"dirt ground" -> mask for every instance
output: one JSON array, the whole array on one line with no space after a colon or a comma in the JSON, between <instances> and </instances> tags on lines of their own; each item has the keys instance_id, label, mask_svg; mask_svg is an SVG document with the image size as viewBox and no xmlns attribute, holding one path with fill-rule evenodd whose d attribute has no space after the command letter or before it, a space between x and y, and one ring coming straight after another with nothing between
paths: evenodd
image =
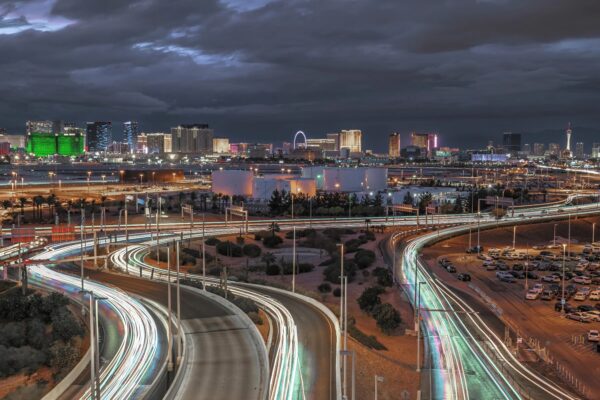
<instances>
[{"instance_id":1,"label":"dirt ground","mask_svg":"<svg viewBox=\"0 0 600 400\"><path fill-rule=\"evenodd\" d=\"M514 283L500 282L495 275L495 271L486 271L482 266L483 261L465 253L469 239L468 234L437 243L423 251L423 257L433 271L445 282L463 294L479 301L482 307L490 308L474 288L479 288L495 303L502 313L501 319L518 332L519 337L536 339L543 347L547 347L552 358L570 371L580 381L585 383L589 398L600 398L600 380L596 379L600 374L600 354L596 353L594 345L581 338L591 329L600 329L600 322L582 323L562 318L553 308L559 298L550 301L536 300L525 300L525 280L518 280ZM539 252L532 249L533 245L547 245L553 242L555 223L557 234L557 243L565 243L568 236L568 221L561 221L530 225L518 225L516 233L516 249L536 256ZM572 219L571 224L571 252L581 252L583 244L591 242L592 223L596 222L600 228L600 218L588 218L586 219ZM480 238L485 254L489 248L512 247L513 227L506 227L481 232ZM456 267L458 273L467 272L472 276L472 282L462 282L439 266L438 261L442 256L450 259ZM599 302L586 300L580 303L571 299L567 302L574 306L585 304L593 305ZM544 283L546 288L550 284L529 278L527 283L530 288L536 283ZM549 271L533 271L540 276L550 274ZM524 359L531 354L521 350L520 356ZM522 261L505 261L509 266ZM472 239L473 246L476 242L475 230ZM492 326L501 327L497 322L492 321ZM551 250L558 255L562 249ZM500 338L504 336L504 331L498 331ZM596 241L600 237L596 231Z\"/></svg>"}]
</instances>

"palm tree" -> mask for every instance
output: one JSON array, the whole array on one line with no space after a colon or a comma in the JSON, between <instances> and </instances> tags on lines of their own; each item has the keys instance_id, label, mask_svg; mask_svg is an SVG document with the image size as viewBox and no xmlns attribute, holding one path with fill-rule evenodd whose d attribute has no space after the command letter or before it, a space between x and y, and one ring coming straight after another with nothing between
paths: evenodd
<instances>
[{"instance_id":1,"label":"palm tree","mask_svg":"<svg viewBox=\"0 0 600 400\"><path fill-rule=\"evenodd\" d=\"M45 203L45 201L44 197L40 195L36 195L33 199L33 203L34 205L37 210L38 219L41 220L41 205Z\"/></svg>"}]
</instances>

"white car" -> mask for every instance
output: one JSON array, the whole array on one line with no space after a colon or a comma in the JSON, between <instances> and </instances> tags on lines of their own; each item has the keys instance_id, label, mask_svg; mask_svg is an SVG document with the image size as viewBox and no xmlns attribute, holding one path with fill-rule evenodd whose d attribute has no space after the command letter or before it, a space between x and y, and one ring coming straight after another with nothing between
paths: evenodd
<instances>
[{"instance_id":1,"label":"white car","mask_svg":"<svg viewBox=\"0 0 600 400\"><path fill-rule=\"evenodd\" d=\"M588 330L587 338L589 342L600 342L600 334L598 330L590 330L589 332Z\"/></svg>"},{"instance_id":2,"label":"white car","mask_svg":"<svg viewBox=\"0 0 600 400\"><path fill-rule=\"evenodd\" d=\"M575 283L582 284L591 284L591 280L589 277L585 276L575 276L573 279L574 284Z\"/></svg>"},{"instance_id":3,"label":"white car","mask_svg":"<svg viewBox=\"0 0 600 400\"><path fill-rule=\"evenodd\" d=\"M539 293L543 292L544 288L544 285L539 283L538 283L533 286L533 288L529 291L535 291Z\"/></svg>"},{"instance_id":4,"label":"white car","mask_svg":"<svg viewBox=\"0 0 600 400\"><path fill-rule=\"evenodd\" d=\"M561 281L560 277L559 277L555 275L547 275L543 277L542 276L542 281L552 283L556 283Z\"/></svg>"},{"instance_id":5,"label":"white car","mask_svg":"<svg viewBox=\"0 0 600 400\"><path fill-rule=\"evenodd\" d=\"M600 290L593 290L591 293L590 291L589 300L594 301L599 301L600 299Z\"/></svg>"},{"instance_id":6,"label":"white car","mask_svg":"<svg viewBox=\"0 0 600 400\"><path fill-rule=\"evenodd\" d=\"M596 314L597 313L587 312L582 313L592 321L599 322L600 322L600 315Z\"/></svg>"},{"instance_id":7,"label":"white car","mask_svg":"<svg viewBox=\"0 0 600 400\"><path fill-rule=\"evenodd\" d=\"M583 291L579 291L574 295L573 299L576 301L585 301L587 296L586 293L582 292Z\"/></svg>"},{"instance_id":8,"label":"white car","mask_svg":"<svg viewBox=\"0 0 600 400\"><path fill-rule=\"evenodd\" d=\"M540 292L536 291L532 289L533 290L530 290L526 293L525 298L528 300L535 300L540 296Z\"/></svg>"}]
</instances>

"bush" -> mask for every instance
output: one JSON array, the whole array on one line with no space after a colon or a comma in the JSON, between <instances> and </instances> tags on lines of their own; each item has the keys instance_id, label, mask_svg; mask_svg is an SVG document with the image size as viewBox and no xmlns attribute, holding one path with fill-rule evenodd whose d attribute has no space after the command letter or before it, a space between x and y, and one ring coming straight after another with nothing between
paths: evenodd
<instances>
[{"instance_id":1,"label":"bush","mask_svg":"<svg viewBox=\"0 0 600 400\"><path fill-rule=\"evenodd\" d=\"M55 368L62 370L69 370L76 364L80 357L80 353L78 348L67 343L61 341L57 341L49 348L49 354L51 361L51 365Z\"/></svg>"},{"instance_id":2,"label":"bush","mask_svg":"<svg viewBox=\"0 0 600 400\"><path fill-rule=\"evenodd\" d=\"M201 253L199 250L188 248L184 248L180 251L182 251L182 253L189 255L196 258L200 258L201 257Z\"/></svg>"},{"instance_id":3,"label":"bush","mask_svg":"<svg viewBox=\"0 0 600 400\"><path fill-rule=\"evenodd\" d=\"M265 271L266 274L271 276L275 275L279 275L281 272L281 271L280 267L276 264L271 264L269 265L268 265Z\"/></svg>"},{"instance_id":4,"label":"bush","mask_svg":"<svg viewBox=\"0 0 600 400\"><path fill-rule=\"evenodd\" d=\"M205 240L205 244L210 246L214 246L221 242L220 241L218 238L213 237L209 237L209 238Z\"/></svg>"},{"instance_id":5,"label":"bush","mask_svg":"<svg viewBox=\"0 0 600 400\"><path fill-rule=\"evenodd\" d=\"M83 336L84 331L78 322L68 310L63 309L63 311L57 313L52 316L52 333L55 340L58 339L65 341L69 341L72 337L77 336Z\"/></svg>"},{"instance_id":6,"label":"bush","mask_svg":"<svg viewBox=\"0 0 600 400\"><path fill-rule=\"evenodd\" d=\"M348 333L359 342L364 345L370 348L377 350L388 350L385 346L377 340L375 336L371 335L367 335L358 329L355 325L354 320L349 320L348 327Z\"/></svg>"},{"instance_id":7,"label":"bush","mask_svg":"<svg viewBox=\"0 0 600 400\"><path fill-rule=\"evenodd\" d=\"M389 303L380 304L373 308L373 315L376 321L377 325L384 333L389 334L395 330L401 323L401 319L400 315L396 309Z\"/></svg>"},{"instance_id":8,"label":"bush","mask_svg":"<svg viewBox=\"0 0 600 400\"><path fill-rule=\"evenodd\" d=\"M393 284L393 277L391 271L386 268L378 267L373 270L373 276L377 277L377 282L379 286L387 287L391 287Z\"/></svg>"},{"instance_id":9,"label":"bush","mask_svg":"<svg viewBox=\"0 0 600 400\"><path fill-rule=\"evenodd\" d=\"M258 257L260 256L262 251L260 247L254 244L247 244L243 246L243 254L249 257L254 258Z\"/></svg>"},{"instance_id":10,"label":"bush","mask_svg":"<svg viewBox=\"0 0 600 400\"><path fill-rule=\"evenodd\" d=\"M341 268L339 263L331 265L327 266L323 272L326 280L332 283L340 283ZM356 274L356 264L352 262L344 262L344 273L348 278L348 282L352 282Z\"/></svg>"},{"instance_id":11,"label":"bush","mask_svg":"<svg viewBox=\"0 0 600 400\"><path fill-rule=\"evenodd\" d=\"M338 287L333 290L333 295L336 297L340 297L341 295L341 288Z\"/></svg>"},{"instance_id":12,"label":"bush","mask_svg":"<svg viewBox=\"0 0 600 400\"><path fill-rule=\"evenodd\" d=\"M344 243L344 248L345 252L349 254L350 253L356 252L362 244L363 244L361 240L357 239L350 239Z\"/></svg>"},{"instance_id":13,"label":"bush","mask_svg":"<svg viewBox=\"0 0 600 400\"><path fill-rule=\"evenodd\" d=\"M216 245L216 251L223 256L240 257L242 256L242 248L239 246L229 241L225 241L227 242L221 242Z\"/></svg>"},{"instance_id":14,"label":"bush","mask_svg":"<svg viewBox=\"0 0 600 400\"><path fill-rule=\"evenodd\" d=\"M320 284L318 287L319 292L324 293L326 293L331 292L331 288L332 289L330 284L325 282L325 283Z\"/></svg>"},{"instance_id":15,"label":"bush","mask_svg":"<svg viewBox=\"0 0 600 400\"><path fill-rule=\"evenodd\" d=\"M361 249L356 252L354 256L354 260L358 266L359 269L363 269L367 268L375 261L376 257L374 252L370 250Z\"/></svg>"},{"instance_id":16,"label":"bush","mask_svg":"<svg viewBox=\"0 0 600 400\"><path fill-rule=\"evenodd\" d=\"M242 245L244 244L245 240L243 236L237 236L236 239L236 243L241 246Z\"/></svg>"},{"instance_id":17,"label":"bush","mask_svg":"<svg viewBox=\"0 0 600 400\"><path fill-rule=\"evenodd\" d=\"M3 354L0 358L0 377L12 375L24 369L26 373L31 373L39 368L42 364L46 362L46 356L44 352L35 349L29 346L24 346L16 348L12 347L6 347L0 344L0 354Z\"/></svg>"},{"instance_id":18,"label":"bush","mask_svg":"<svg viewBox=\"0 0 600 400\"><path fill-rule=\"evenodd\" d=\"M276 247L284 241L278 236L276 235L272 236L270 236L263 239L263 243L266 247L270 248L274 248Z\"/></svg>"},{"instance_id":19,"label":"bush","mask_svg":"<svg viewBox=\"0 0 600 400\"><path fill-rule=\"evenodd\" d=\"M158 261L157 258L157 253L155 249L151 249L153 250L148 253L148 257L154 261L167 262L168 253L167 250L163 249L159 249L158 254Z\"/></svg>"},{"instance_id":20,"label":"bush","mask_svg":"<svg viewBox=\"0 0 600 400\"><path fill-rule=\"evenodd\" d=\"M262 325L263 323L263 321L259 314L256 312L249 312L247 315L252 321L254 323L257 325Z\"/></svg>"},{"instance_id":21,"label":"bush","mask_svg":"<svg viewBox=\"0 0 600 400\"><path fill-rule=\"evenodd\" d=\"M196 258L192 256L185 254L186 255L182 255L181 259L182 265L189 266L195 266L197 262Z\"/></svg>"},{"instance_id":22,"label":"bush","mask_svg":"<svg viewBox=\"0 0 600 400\"><path fill-rule=\"evenodd\" d=\"M255 303L255 302L249 299L240 297L236 297L233 301L234 304L244 312L248 314L252 312L257 313L259 311L258 307Z\"/></svg>"},{"instance_id":23,"label":"bush","mask_svg":"<svg viewBox=\"0 0 600 400\"><path fill-rule=\"evenodd\" d=\"M300 263L297 265L298 271L298 273L304 273L311 272L315 267L313 264L309 263Z\"/></svg>"},{"instance_id":24,"label":"bush","mask_svg":"<svg viewBox=\"0 0 600 400\"><path fill-rule=\"evenodd\" d=\"M378 286L366 288L357 300L359 306L364 312L371 313L375 307L381 303L380 294L384 293L384 289Z\"/></svg>"}]
</instances>

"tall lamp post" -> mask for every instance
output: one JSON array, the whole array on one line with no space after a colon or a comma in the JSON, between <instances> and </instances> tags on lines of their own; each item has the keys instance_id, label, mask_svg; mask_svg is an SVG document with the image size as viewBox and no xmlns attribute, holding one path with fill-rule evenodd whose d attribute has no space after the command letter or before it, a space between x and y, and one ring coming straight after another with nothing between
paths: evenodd
<instances>
[{"instance_id":1,"label":"tall lamp post","mask_svg":"<svg viewBox=\"0 0 600 400\"><path fill-rule=\"evenodd\" d=\"M592 225L592 244L595 243L595 228L596 224L595 221Z\"/></svg>"},{"instance_id":2,"label":"tall lamp post","mask_svg":"<svg viewBox=\"0 0 600 400\"><path fill-rule=\"evenodd\" d=\"M376 374L375 373L374 378L375 389L374 398L376 400L378 400L378 383L383 383L384 381L384 377Z\"/></svg>"},{"instance_id":3,"label":"tall lamp post","mask_svg":"<svg viewBox=\"0 0 600 400\"><path fill-rule=\"evenodd\" d=\"M565 269L566 253L566 249L567 245L563 243L563 252L562 273L562 286L561 307L561 314L564 315L565 311Z\"/></svg>"},{"instance_id":4,"label":"tall lamp post","mask_svg":"<svg viewBox=\"0 0 600 400\"><path fill-rule=\"evenodd\" d=\"M347 317L345 314L345 298L346 294L344 268L344 243L340 243L336 245L340 248L340 283L341 287L340 306L340 326L343 331L344 335L343 342L343 350L346 351L347 349ZM343 364L343 393L346 394L346 360L344 357Z\"/></svg>"}]
</instances>

